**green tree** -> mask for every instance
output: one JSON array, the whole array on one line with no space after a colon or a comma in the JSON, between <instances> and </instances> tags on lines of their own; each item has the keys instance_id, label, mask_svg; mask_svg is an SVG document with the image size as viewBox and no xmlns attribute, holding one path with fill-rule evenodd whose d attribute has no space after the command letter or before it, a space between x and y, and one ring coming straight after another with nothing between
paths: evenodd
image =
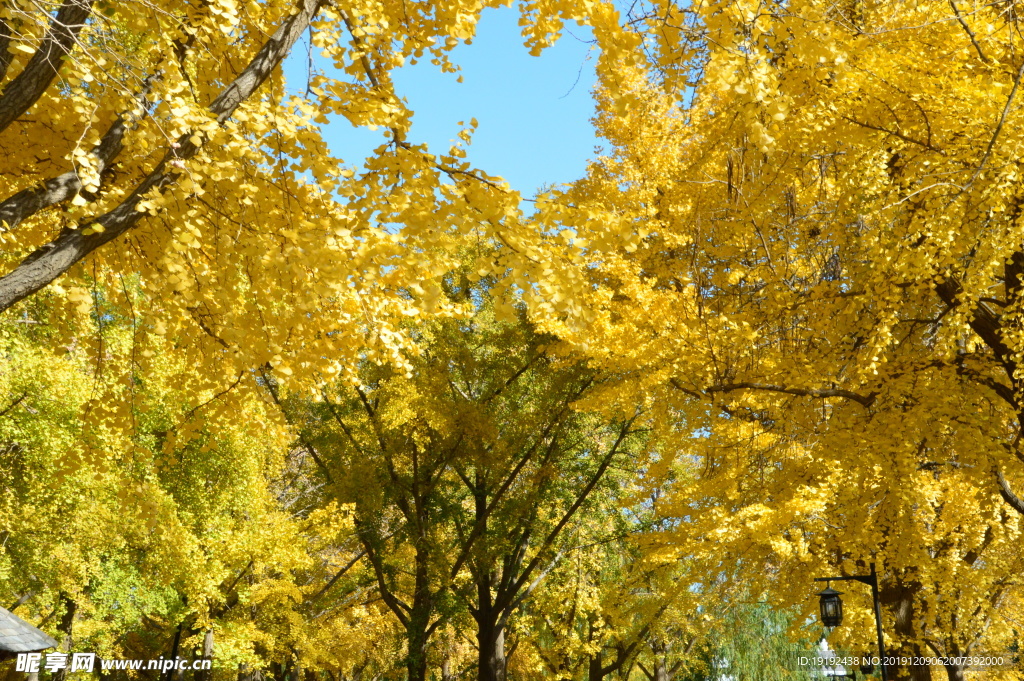
<instances>
[{"instance_id":1,"label":"green tree","mask_svg":"<svg viewBox=\"0 0 1024 681\"><path fill-rule=\"evenodd\" d=\"M509 321L496 321L489 283L473 285L464 279L450 281L449 295L472 309L470 317L435 320L419 328L423 352L386 363L365 362L356 385L336 384L323 390L318 402L286 401L281 404L295 423L302 423L300 441L321 463L321 472L342 503L353 505L355 527L381 597L406 632L408 678L424 679L431 656L431 638L449 622L466 623L467 612L476 631L478 679L500 681L506 674L506 637L510 619L548 576L571 546L570 537L598 496L610 494L609 469L637 454L636 408L625 405L617 422L573 409L574 403L595 387L594 373L573 359L560 356L557 344L533 331L520 308Z\"/></svg>"},{"instance_id":2,"label":"green tree","mask_svg":"<svg viewBox=\"0 0 1024 681\"><path fill-rule=\"evenodd\" d=\"M680 681L810 681L817 678L815 667L800 666L798 657L812 654L815 649L815 638L805 628L796 628L796 638L791 633L800 616L797 612L776 609L765 603L719 603L720 618L695 649L694 659L681 667L684 673L674 677ZM645 675L652 681L661 681L665 678L645 670Z\"/></svg>"}]
</instances>

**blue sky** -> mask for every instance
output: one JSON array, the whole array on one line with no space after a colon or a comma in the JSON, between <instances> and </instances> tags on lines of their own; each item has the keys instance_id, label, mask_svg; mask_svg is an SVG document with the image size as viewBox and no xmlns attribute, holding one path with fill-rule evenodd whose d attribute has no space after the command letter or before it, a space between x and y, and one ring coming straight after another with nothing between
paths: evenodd
<instances>
[{"instance_id":1,"label":"blue sky","mask_svg":"<svg viewBox=\"0 0 1024 681\"><path fill-rule=\"evenodd\" d=\"M485 9L471 45L459 45L452 53L452 61L462 67L463 84L457 83L457 74L444 74L427 60L412 66L407 65L393 75L398 95L407 99L415 115L409 142L428 144L435 153L445 152L460 129L458 122L476 118L479 124L466 159L489 174L502 176L525 197L531 197L541 186L571 181L582 177L598 143L589 120L593 112L591 89L596 80L593 54L587 41L589 30L570 25L558 43L534 58L523 45L516 8ZM324 132L333 153L351 163L363 158L384 139L381 133L355 128L343 118L334 118ZM305 89L305 46L299 47L286 68L291 88Z\"/></svg>"}]
</instances>

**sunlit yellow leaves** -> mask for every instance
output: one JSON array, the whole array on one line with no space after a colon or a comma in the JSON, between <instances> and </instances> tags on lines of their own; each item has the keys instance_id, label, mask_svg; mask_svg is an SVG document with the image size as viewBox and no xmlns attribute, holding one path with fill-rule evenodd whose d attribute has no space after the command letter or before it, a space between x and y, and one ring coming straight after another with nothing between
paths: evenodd
<instances>
[{"instance_id":1,"label":"sunlit yellow leaves","mask_svg":"<svg viewBox=\"0 0 1024 681\"><path fill-rule=\"evenodd\" d=\"M613 150L591 164L586 178L538 200L534 223L548 234L539 263L518 262L513 270L536 289L525 296L539 323L621 378L617 395L659 403L660 447L692 457L700 482L679 491L669 514L690 519L673 540L719 567L722 546L741 552L753 578L788 603L802 602L811 562L877 560L894 580L921 580L929 621L951 646L982 635L1005 641L1005 627L941 625L938 614L991 612L978 597L1020 566L985 546L986 570L965 566L981 548L974 534L1019 532L990 474L994 464L1016 472L1016 407L1005 390L1011 380L977 319L1000 319L999 337L1019 356L1019 303L1008 304L1007 267L1024 242L1017 217L1005 218L1005 206L1016 205L1018 131L996 127L1012 91L1016 67L991 67L1011 44L1009 22L976 46L946 3L922 3L898 9L867 4L855 18L833 4L811 1L775 5L725 1L666 8L687 31L659 33L660 60L634 68L600 69L597 125ZM695 90L681 83L694 72L671 62L670 55L703 54ZM978 587L954 603L948 593L964 578ZM972 5L964 20L980 29L985 11ZM964 290L943 298L939 289L951 276Z\"/></svg>"},{"instance_id":2,"label":"sunlit yellow leaves","mask_svg":"<svg viewBox=\"0 0 1024 681\"><path fill-rule=\"evenodd\" d=\"M386 367L412 382L430 316L466 316L473 301L456 302L445 292L465 281L493 283L495 319L511 322L527 307L541 329L562 339L547 355L557 362L578 352L609 380L577 406L620 413L639 405L651 410L652 454L643 484L659 491L657 510L678 524L650 554L663 562L687 556L710 572L720 570L722 549L744 558L731 577L774 589L779 601L802 604L806 583L826 560L849 572L875 559L890 580L914 584L930 625L951 641L992 618L980 599L1021 568L1010 550L1021 529L993 488L993 470L1004 470L1018 487L1015 368L1024 352L1013 265L1024 238L1019 192L1021 138L1015 23L996 6L941 3L657 2L627 12L606 1L532 0L521 5L526 49L539 54L572 22L590 25L598 52L595 123L609 146L580 181L546 192L525 215L517 191L471 164L472 118L449 149L430 149L413 139L413 115L391 78L393 69L423 58L452 73L451 49L473 38L481 11L502 2L354 3L325 7L312 25L310 43L334 64L302 85L272 72L258 92L220 121L206 107L295 8L294 2L204 3L117 4L117 21L90 21L53 87L3 138L4 200L61 176L75 190L2 233L5 272L61 233L103 234L94 219L114 211L142 185L129 230L68 271L63 282L6 315L39 336L9 352L41 372L46 356L59 379L35 386L10 359L0 374L4 398L55 391L45 419L24 418L33 401L11 407L11 436L62 467L50 490L101 460L88 474L116 476L122 496L98 499L100 527L122 512L139 521L121 539L134 550L152 552L152 592L178 583L203 627L229 599L222 588L248 569L237 602L284 613L275 621L233 614L219 624L232 663L259 664L256 648L326 660L372 647L358 620L388 634L390 624L373 605L352 606L317 630L296 607L329 578L315 565L344 566L353 549L331 544L350 529L334 506L297 521L274 503L278 473L291 436L265 391L317 396L327 381L362 386L356 367ZM421 446L429 429L450 436L458 417L435 403L437 385L395 390L383 421ZM321 134L331 115L386 133L370 159L335 159ZM622 634L627 618L580 577L580 602L603 637ZM25 67L49 16L22 3L30 24L13 42L9 78ZM81 589L99 568L64 554L44 566L58 583ZM546 625L560 655L592 656L598 649L564 621ZM101 145L120 120L127 126L116 158L102 160ZM292 450L288 480L308 480L313 462ZM87 556L129 554L92 536L80 545ZM981 632L993 645L1007 643L1010 629L1001 623ZM46 519L63 517L56 501L34 499ZM224 479L238 484L232 499L210 491ZM522 670L538 673L542 646L536 645ZM152 184L141 184L156 168L170 171ZM303 587L287 576L311 571Z\"/></svg>"}]
</instances>

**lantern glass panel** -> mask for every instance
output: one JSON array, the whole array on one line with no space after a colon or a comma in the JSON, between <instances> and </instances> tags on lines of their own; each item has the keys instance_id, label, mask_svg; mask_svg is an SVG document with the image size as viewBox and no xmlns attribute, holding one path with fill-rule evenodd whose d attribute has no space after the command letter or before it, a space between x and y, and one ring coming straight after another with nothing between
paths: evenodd
<instances>
[{"instance_id":1,"label":"lantern glass panel","mask_svg":"<svg viewBox=\"0 0 1024 681\"><path fill-rule=\"evenodd\" d=\"M832 628L840 625L842 621L842 603L840 597L841 593L829 587L819 593L820 599L820 610L822 625Z\"/></svg>"}]
</instances>

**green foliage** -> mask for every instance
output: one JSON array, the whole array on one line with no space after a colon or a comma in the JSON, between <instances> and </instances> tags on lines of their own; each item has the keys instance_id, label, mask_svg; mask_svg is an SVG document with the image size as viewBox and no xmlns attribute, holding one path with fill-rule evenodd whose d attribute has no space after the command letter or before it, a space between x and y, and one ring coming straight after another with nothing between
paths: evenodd
<instances>
[{"instance_id":1,"label":"green foliage","mask_svg":"<svg viewBox=\"0 0 1024 681\"><path fill-rule=\"evenodd\" d=\"M811 666L799 666L798 657L809 655L815 648L815 640L809 631L798 628L795 640L790 633L798 614L791 611L775 609L764 603L732 603L725 611L703 643L698 647L693 658L676 681L809 681L818 678Z\"/></svg>"}]
</instances>

